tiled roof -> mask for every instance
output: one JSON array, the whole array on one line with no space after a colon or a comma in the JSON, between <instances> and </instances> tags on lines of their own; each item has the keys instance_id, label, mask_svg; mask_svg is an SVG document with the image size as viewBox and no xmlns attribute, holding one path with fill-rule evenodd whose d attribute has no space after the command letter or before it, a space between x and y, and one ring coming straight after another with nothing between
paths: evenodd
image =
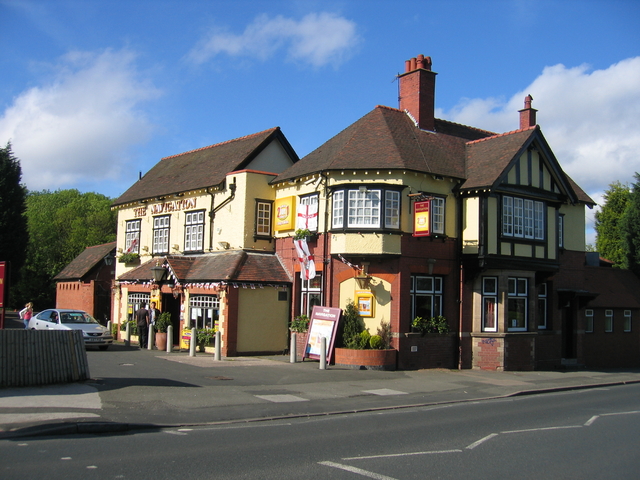
<instances>
[{"instance_id":1,"label":"tiled roof","mask_svg":"<svg viewBox=\"0 0 640 480\"><path fill-rule=\"evenodd\" d=\"M181 283L210 282L222 281L227 282L276 283L291 283L291 279L286 272L279 258L274 254L248 252L240 250L234 250L198 256L169 256L162 258L153 259L122 275L117 279L123 281L134 281L149 282L153 277L151 268L158 263L167 262L171 271L175 274L177 281Z\"/></svg>"},{"instance_id":2,"label":"tiled roof","mask_svg":"<svg viewBox=\"0 0 640 480\"><path fill-rule=\"evenodd\" d=\"M592 293L599 294L594 299L588 302L587 308L618 308L635 309L640 308L639 294L640 290L640 280L632 271L617 268L605 267L586 267L584 270L584 281L585 289Z\"/></svg>"},{"instance_id":3,"label":"tiled roof","mask_svg":"<svg viewBox=\"0 0 640 480\"><path fill-rule=\"evenodd\" d=\"M492 133L442 120L436 119L436 133L420 130L407 113L389 107L377 106L376 108L319 147L274 179L271 183L276 183L305 175L329 170L400 169L429 173L458 178L464 178L465 145L467 141L485 137Z\"/></svg>"},{"instance_id":4,"label":"tiled roof","mask_svg":"<svg viewBox=\"0 0 640 480\"><path fill-rule=\"evenodd\" d=\"M180 154L163 158L138 181L134 184L112 204L115 206L146 199L215 186L222 183L228 173L245 168L273 139L278 139L294 160L297 160L297 156L282 133L279 126L265 131Z\"/></svg>"},{"instance_id":5,"label":"tiled roof","mask_svg":"<svg viewBox=\"0 0 640 480\"><path fill-rule=\"evenodd\" d=\"M73 260L58 274L53 279L57 281L72 280L77 280L81 279L87 274L109 254L115 257L116 241L104 244L88 247Z\"/></svg>"}]
</instances>

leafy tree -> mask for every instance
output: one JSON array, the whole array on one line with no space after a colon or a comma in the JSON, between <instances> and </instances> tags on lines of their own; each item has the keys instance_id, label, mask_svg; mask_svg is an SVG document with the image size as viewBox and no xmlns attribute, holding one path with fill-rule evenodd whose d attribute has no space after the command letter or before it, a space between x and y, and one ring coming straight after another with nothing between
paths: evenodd
<instances>
[{"instance_id":1,"label":"leafy tree","mask_svg":"<svg viewBox=\"0 0 640 480\"><path fill-rule=\"evenodd\" d=\"M23 301L33 301L37 309L51 307L55 302L55 286L53 279L65 266L87 247L113 241L116 237L116 214L110 209L112 200L103 195L95 193L81 193L77 190L68 190L29 192L27 199L27 214L30 239L27 250L27 260L23 268L19 291Z\"/></svg>"},{"instance_id":2,"label":"leafy tree","mask_svg":"<svg viewBox=\"0 0 640 480\"><path fill-rule=\"evenodd\" d=\"M625 267L630 269L640 276L640 175L635 173L636 184L634 182L629 198L621 223L621 228L626 244L626 258Z\"/></svg>"},{"instance_id":3,"label":"leafy tree","mask_svg":"<svg viewBox=\"0 0 640 480\"><path fill-rule=\"evenodd\" d=\"M21 184L22 172L19 160L13 154L10 142L5 147L0 149L0 261L8 261L11 265L11 284L15 284L20 269L24 263L26 256L26 245L28 240L27 221L25 216L27 191L25 186ZM15 301L11 301L13 305L18 305ZM15 295L11 295L12 300Z\"/></svg>"},{"instance_id":4,"label":"leafy tree","mask_svg":"<svg viewBox=\"0 0 640 480\"><path fill-rule=\"evenodd\" d=\"M617 266L624 267L627 263L627 243L621 224L623 218L631 195L628 186L617 181L609 185L604 195L605 202L601 209L595 215L595 229L597 233L596 244L596 248L602 257L614 262Z\"/></svg>"}]
</instances>

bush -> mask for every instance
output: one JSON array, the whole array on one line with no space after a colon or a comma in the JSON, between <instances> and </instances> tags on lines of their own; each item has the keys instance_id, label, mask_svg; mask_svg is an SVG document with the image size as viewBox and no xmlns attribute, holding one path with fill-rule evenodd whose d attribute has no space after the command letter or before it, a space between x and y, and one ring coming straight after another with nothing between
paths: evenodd
<instances>
[{"instance_id":1,"label":"bush","mask_svg":"<svg viewBox=\"0 0 640 480\"><path fill-rule=\"evenodd\" d=\"M206 329L196 329L196 345L210 345L215 337L216 329L204 328Z\"/></svg>"},{"instance_id":2,"label":"bush","mask_svg":"<svg viewBox=\"0 0 640 480\"><path fill-rule=\"evenodd\" d=\"M423 335L430 333L444 334L449 333L449 326L447 321L445 317L441 316L439 316L428 319L420 317L415 318L412 323L412 327L416 329Z\"/></svg>"},{"instance_id":3,"label":"bush","mask_svg":"<svg viewBox=\"0 0 640 480\"><path fill-rule=\"evenodd\" d=\"M343 314L343 334L342 338L344 347L352 349L361 349L365 348L363 341L362 332L365 331L365 326L356 304L349 299ZM369 333L367 330L367 336Z\"/></svg>"},{"instance_id":4,"label":"bush","mask_svg":"<svg viewBox=\"0 0 640 480\"><path fill-rule=\"evenodd\" d=\"M372 337L371 335L369 342L371 349L382 349L384 348L383 341L382 337L379 335L373 335Z\"/></svg>"},{"instance_id":5,"label":"bush","mask_svg":"<svg viewBox=\"0 0 640 480\"><path fill-rule=\"evenodd\" d=\"M120 330L122 331L126 331L126 325L129 324L130 326L130 334L133 335L138 335L137 326L136 322L132 320L130 320L120 324Z\"/></svg>"},{"instance_id":6,"label":"bush","mask_svg":"<svg viewBox=\"0 0 640 480\"><path fill-rule=\"evenodd\" d=\"M391 349L391 327L390 322L385 322L381 320L380 325L377 329L377 336L381 337L382 345L381 349Z\"/></svg>"},{"instance_id":7,"label":"bush","mask_svg":"<svg viewBox=\"0 0 640 480\"><path fill-rule=\"evenodd\" d=\"M306 333L308 330L310 319L305 315L301 315L294 317L290 325L290 331L298 333Z\"/></svg>"}]
</instances>

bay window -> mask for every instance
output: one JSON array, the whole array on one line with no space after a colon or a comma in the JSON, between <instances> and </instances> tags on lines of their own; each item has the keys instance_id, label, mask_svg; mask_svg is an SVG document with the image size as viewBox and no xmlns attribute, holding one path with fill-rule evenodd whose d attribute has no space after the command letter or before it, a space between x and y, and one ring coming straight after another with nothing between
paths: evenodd
<instances>
[{"instance_id":1,"label":"bay window","mask_svg":"<svg viewBox=\"0 0 640 480\"><path fill-rule=\"evenodd\" d=\"M525 278L514 278L510 277L508 280L507 305L507 326L509 331L527 331L527 311L528 289L528 280Z\"/></svg>"},{"instance_id":2,"label":"bay window","mask_svg":"<svg viewBox=\"0 0 640 480\"><path fill-rule=\"evenodd\" d=\"M545 206L544 202L508 196L503 196L502 201L502 232L503 236L531 239L540 240L544 240L545 236L544 220L545 216Z\"/></svg>"},{"instance_id":3,"label":"bay window","mask_svg":"<svg viewBox=\"0 0 640 480\"><path fill-rule=\"evenodd\" d=\"M333 194L332 213L332 228L337 229L341 228L352 229L400 229L401 196L399 189L369 189L361 185L360 188L335 190Z\"/></svg>"}]
</instances>

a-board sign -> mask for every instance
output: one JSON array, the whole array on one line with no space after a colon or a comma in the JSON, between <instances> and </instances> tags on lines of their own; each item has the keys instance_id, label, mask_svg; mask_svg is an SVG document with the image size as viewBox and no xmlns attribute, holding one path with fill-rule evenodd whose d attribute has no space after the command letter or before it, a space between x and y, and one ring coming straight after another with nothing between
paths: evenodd
<instances>
[{"instance_id":1,"label":"a-board sign","mask_svg":"<svg viewBox=\"0 0 640 480\"><path fill-rule=\"evenodd\" d=\"M326 359L330 364L335 340L342 311L340 308L336 308L319 306L314 306L310 321L307 345L304 358L320 359L321 353L321 337L326 338Z\"/></svg>"}]
</instances>

